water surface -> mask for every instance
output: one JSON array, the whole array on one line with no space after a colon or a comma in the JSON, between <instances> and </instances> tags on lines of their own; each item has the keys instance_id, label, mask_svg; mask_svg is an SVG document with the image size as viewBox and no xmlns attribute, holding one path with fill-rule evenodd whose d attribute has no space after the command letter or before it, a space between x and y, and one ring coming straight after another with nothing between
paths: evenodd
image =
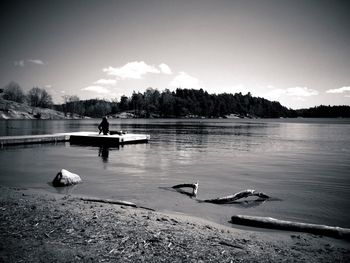
<instances>
[{"instance_id":1,"label":"water surface","mask_svg":"<svg viewBox=\"0 0 350 263\"><path fill-rule=\"evenodd\" d=\"M350 176L350 121L346 119L288 119L266 120L181 120L169 119L141 120L110 120L112 130L126 130L131 133L146 133L152 135L149 144L128 145L117 148L72 145L68 143L46 144L6 147L0 150L0 184L40 189L44 191L65 193L126 200L163 211L182 212L226 224L232 215L239 214L275 217L281 219L350 227ZM0 136L96 130L99 120L66 120L62 121L26 120L0 121ZM255 189L274 197L273 201L261 202L242 202L230 205L218 205L199 202L168 188L178 183L190 183L199 181L199 190L198 199L204 199L224 196L246 189ZM83 177L83 183L69 188L53 188L49 183L62 167Z\"/></svg>"}]
</instances>

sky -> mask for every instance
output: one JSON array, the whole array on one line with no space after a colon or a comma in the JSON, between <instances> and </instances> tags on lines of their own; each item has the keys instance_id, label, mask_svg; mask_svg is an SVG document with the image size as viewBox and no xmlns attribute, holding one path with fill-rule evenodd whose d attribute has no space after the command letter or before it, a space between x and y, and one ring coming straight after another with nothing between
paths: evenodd
<instances>
[{"instance_id":1,"label":"sky","mask_svg":"<svg viewBox=\"0 0 350 263\"><path fill-rule=\"evenodd\" d=\"M295 109L313 107L319 105L350 105L350 1L325 0L244 0L240 1L230 0L85 0L10 1L2 0L0 4L0 89L15 80L26 91L35 86L47 89L56 103L62 102L63 96L77 95L80 99L103 98L111 100L119 99L121 95L129 96L134 92L143 92L150 87L160 90L182 88L204 89L210 93L250 93L255 96L277 101L286 107Z\"/></svg>"}]
</instances>

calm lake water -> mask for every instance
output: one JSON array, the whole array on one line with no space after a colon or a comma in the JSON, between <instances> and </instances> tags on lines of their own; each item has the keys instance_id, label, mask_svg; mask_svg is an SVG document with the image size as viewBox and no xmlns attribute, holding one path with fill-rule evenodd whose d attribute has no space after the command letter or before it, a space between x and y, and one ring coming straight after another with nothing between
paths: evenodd
<instances>
[{"instance_id":1,"label":"calm lake water","mask_svg":"<svg viewBox=\"0 0 350 263\"><path fill-rule=\"evenodd\" d=\"M44 191L126 200L162 211L179 212L197 216L228 225L231 215L240 214L262 216L269 216L281 219L350 227L350 119L288 119L266 120L184 120L166 119L144 120L140 119L130 120L110 120L111 129L150 134L152 138L148 144L127 145L119 148L106 148L72 145L68 143L17 146L0 149L0 185L40 189ZM62 121L18 120L1 120L0 125L0 136L80 131L94 131L101 120L66 120ZM179 183L190 183L199 181L199 190L198 199L204 199L225 196L246 189L255 189L274 197L272 201L260 202L241 202L229 205L218 205L199 202L168 188ZM62 167L83 177L83 183L70 188L54 188L49 184Z\"/></svg>"}]
</instances>

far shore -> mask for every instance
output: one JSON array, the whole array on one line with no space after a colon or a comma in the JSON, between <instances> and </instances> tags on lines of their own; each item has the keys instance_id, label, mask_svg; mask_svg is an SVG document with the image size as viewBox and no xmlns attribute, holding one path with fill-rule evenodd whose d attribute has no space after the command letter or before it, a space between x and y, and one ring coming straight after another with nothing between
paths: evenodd
<instances>
[{"instance_id":1,"label":"far shore","mask_svg":"<svg viewBox=\"0 0 350 263\"><path fill-rule=\"evenodd\" d=\"M0 187L0 262L184 262L350 262L350 247L347 241L304 233L272 231L270 232L254 231L239 229L234 225L227 227L197 218L184 215L160 213L126 206L83 201L76 196L71 196L38 192L34 190L21 188Z\"/></svg>"}]
</instances>

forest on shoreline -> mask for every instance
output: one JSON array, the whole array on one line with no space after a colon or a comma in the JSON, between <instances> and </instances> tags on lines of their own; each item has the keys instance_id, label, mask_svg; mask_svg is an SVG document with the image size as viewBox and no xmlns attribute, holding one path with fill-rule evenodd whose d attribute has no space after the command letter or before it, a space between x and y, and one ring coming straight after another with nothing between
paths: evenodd
<instances>
[{"instance_id":1,"label":"forest on shoreline","mask_svg":"<svg viewBox=\"0 0 350 263\"><path fill-rule=\"evenodd\" d=\"M282 106L278 101L270 101L266 99L258 97L254 97L249 93L245 95L241 93L231 94L226 93L218 94L210 94L202 89L176 89L174 92L167 89L161 92L156 89L149 88L144 92L135 92L129 97L125 96L121 96L120 100L115 99L111 101L104 99L96 99L82 100L77 96L63 96L64 103L54 105L51 95L44 89L33 87L26 95L22 90L20 86L15 82L11 82L4 89L0 89L0 97L5 100L24 104L27 106L52 109L63 113L66 118L74 116L98 118L104 116L108 116L117 118L122 116L132 118L293 118L297 117L318 118L333 118L337 117L350 118L350 106L328 106L322 105L312 108L295 110ZM0 111L6 111L6 105ZM39 114L36 118L41 118Z\"/></svg>"},{"instance_id":2,"label":"forest on shoreline","mask_svg":"<svg viewBox=\"0 0 350 263\"><path fill-rule=\"evenodd\" d=\"M134 92L131 97L122 96L120 101L109 101L97 99L84 100L80 100L74 95L73 99L69 99L63 104L53 106L56 110L64 112L66 114L77 114L81 116L99 117L108 115L112 117L119 117L121 112L128 113L126 116L133 118L294 118L298 117L319 118L335 118L339 117L346 118L350 118L350 106L326 106L322 105L307 109L293 110L283 106L278 101L271 101L258 97L254 97L249 93L243 96L241 93L231 94L226 93L218 94L210 94L202 89L198 90L192 89L176 89L176 91L165 90L161 92L155 89L149 88L144 93Z\"/></svg>"}]
</instances>

